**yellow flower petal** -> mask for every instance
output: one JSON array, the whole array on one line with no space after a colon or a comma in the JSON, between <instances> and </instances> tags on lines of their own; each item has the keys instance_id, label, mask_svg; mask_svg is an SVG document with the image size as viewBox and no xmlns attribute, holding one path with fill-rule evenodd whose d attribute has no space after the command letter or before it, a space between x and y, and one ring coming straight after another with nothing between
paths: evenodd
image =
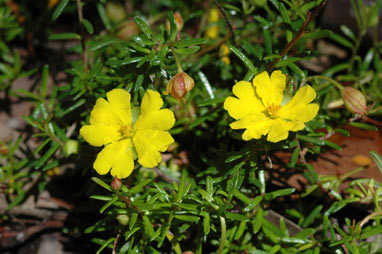
<instances>
[{"instance_id":1,"label":"yellow flower petal","mask_svg":"<svg viewBox=\"0 0 382 254\"><path fill-rule=\"evenodd\" d=\"M286 76L280 72L282 71L277 70L272 73L270 79L267 72L265 71L255 76L253 80L253 84L256 88L256 92L261 99L265 107L267 107L273 104L276 105L280 105L282 101L284 88L285 88L285 84Z\"/></svg>"},{"instance_id":2,"label":"yellow flower petal","mask_svg":"<svg viewBox=\"0 0 382 254\"><path fill-rule=\"evenodd\" d=\"M125 178L130 175L134 167L134 163L132 153L132 148L131 139L124 139L123 141L117 142L112 143L106 146L98 155L93 165L94 169L96 170L98 174L102 175L107 174L111 169L111 175L118 178Z\"/></svg>"},{"instance_id":3,"label":"yellow flower petal","mask_svg":"<svg viewBox=\"0 0 382 254\"><path fill-rule=\"evenodd\" d=\"M237 121L230 124L231 129L246 129L242 136L243 140L257 139L261 138L262 135L266 135L269 131L272 125L272 119L271 119L263 114L259 114L255 115L251 115L247 116L242 119Z\"/></svg>"},{"instance_id":4,"label":"yellow flower petal","mask_svg":"<svg viewBox=\"0 0 382 254\"><path fill-rule=\"evenodd\" d=\"M235 119L240 119L247 115L260 113L264 110L264 106L260 100L256 95L253 87L251 83L245 81L241 81L233 86L233 93L237 98L231 96L227 98L224 103L224 109L228 111L229 115Z\"/></svg>"},{"instance_id":5,"label":"yellow flower petal","mask_svg":"<svg viewBox=\"0 0 382 254\"><path fill-rule=\"evenodd\" d=\"M161 156L160 152L166 151L169 145L171 145L174 141L170 134L166 131L156 130L137 130L133 138L133 143L135 148L138 155L138 161L141 165L145 167L150 168L157 166L161 160Z\"/></svg>"},{"instance_id":6,"label":"yellow flower petal","mask_svg":"<svg viewBox=\"0 0 382 254\"><path fill-rule=\"evenodd\" d=\"M125 90L121 89L114 89L107 93L107 98L110 104L114 114L116 115L123 124L128 126L131 127L131 116L130 97L131 99L130 93Z\"/></svg>"},{"instance_id":7,"label":"yellow flower petal","mask_svg":"<svg viewBox=\"0 0 382 254\"><path fill-rule=\"evenodd\" d=\"M168 109L159 109L163 106L163 101L160 96L158 92L150 90L147 90L142 100L141 107L141 111L140 115L134 125L134 130L143 130L147 129L156 130L169 130L173 126L175 122L175 118L173 112Z\"/></svg>"},{"instance_id":8,"label":"yellow flower petal","mask_svg":"<svg viewBox=\"0 0 382 254\"><path fill-rule=\"evenodd\" d=\"M315 99L316 93L314 89L308 85L299 89L292 99L279 111L278 116L279 116L285 119L293 120L297 120L303 122L307 122L313 119L317 114L319 107L317 104L308 104Z\"/></svg>"},{"instance_id":9,"label":"yellow flower petal","mask_svg":"<svg viewBox=\"0 0 382 254\"><path fill-rule=\"evenodd\" d=\"M116 126L120 124L120 120L118 116L119 115L114 114L114 111L110 103L104 99L102 98L98 98L100 99L97 99L96 103L92 111L91 110L90 120L90 124L93 125L101 125L110 126L108 127Z\"/></svg>"},{"instance_id":10,"label":"yellow flower petal","mask_svg":"<svg viewBox=\"0 0 382 254\"><path fill-rule=\"evenodd\" d=\"M289 133L288 133L292 126L291 125L291 124L283 119L282 119L279 118L274 120L269 132L267 136L267 140L271 142L278 142L287 138Z\"/></svg>"},{"instance_id":11,"label":"yellow flower petal","mask_svg":"<svg viewBox=\"0 0 382 254\"><path fill-rule=\"evenodd\" d=\"M118 126L108 126L102 125L98 124L100 125L87 125L83 126L80 130L80 135L91 145L96 147L108 144L114 141L116 141L120 138L120 134L118 131Z\"/></svg>"}]
</instances>

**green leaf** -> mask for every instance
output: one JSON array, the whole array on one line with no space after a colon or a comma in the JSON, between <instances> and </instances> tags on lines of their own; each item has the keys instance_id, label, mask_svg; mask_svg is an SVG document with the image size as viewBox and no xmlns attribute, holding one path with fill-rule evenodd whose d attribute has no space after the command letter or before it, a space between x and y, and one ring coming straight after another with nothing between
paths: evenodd
<instances>
[{"instance_id":1,"label":"green leaf","mask_svg":"<svg viewBox=\"0 0 382 254\"><path fill-rule=\"evenodd\" d=\"M48 65L44 65L42 72L41 83L40 91L41 95L41 99L45 99L45 98L47 94L47 90L49 74L49 67Z\"/></svg>"},{"instance_id":2,"label":"green leaf","mask_svg":"<svg viewBox=\"0 0 382 254\"><path fill-rule=\"evenodd\" d=\"M254 224L252 221L253 227L253 233L256 234L260 229L262 225L264 218L264 213L263 209L259 208L259 209L256 214L256 216L254 220Z\"/></svg>"},{"instance_id":3,"label":"green leaf","mask_svg":"<svg viewBox=\"0 0 382 254\"><path fill-rule=\"evenodd\" d=\"M330 37L333 33L331 30L323 29L325 30L317 30L304 34L305 35L301 38L304 39L311 39L316 40L318 39Z\"/></svg>"},{"instance_id":4,"label":"green leaf","mask_svg":"<svg viewBox=\"0 0 382 254\"><path fill-rule=\"evenodd\" d=\"M191 47L183 48L176 48L175 51L177 53L180 55L188 55L196 53L200 48L199 46L189 46Z\"/></svg>"},{"instance_id":5,"label":"green leaf","mask_svg":"<svg viewBox=\"0 0 382 254\"><path fill-rule=\"evenodd\" d=\"M283 196L289 195L293 193L294 193L295 189L296 188L288 188L284 189L278 190L271 192L265 194L265 199L270 200L272 200L278 197Z\"/></svg>"},{"instance_id":6,"label":"green leaf","mask_svg":"<svg viewBox=\"0 0 382 254\"><path fill-rule=\"evenodd\" d=\"M282 60L278 62L275 66L275 67L279 68L290 64L300 60L302 59L298 57L289 57L287 58Z\"/></svg>"},{"instance_id":7,"label":"green leaf","mask_svg":"<svg viewBox=\"0 0 382 254\"><path fill-rule=\"evenodd\" d=\"M102 21L107 30L110 30L111 28L111 24L109 19L106 13L106 11L103 4L102 3L98 3L97 6L97 10Z\"/></svg>"},{"instance_id":8,"label":"green leaf","mask_svg":"<svg viewBox=\"0 0 382 254\"><path fill-rule=\"evenodd\" d=\"M242 61L253 74L255 74L257 73L257 69L256 68L253 64L248 58L245 54L244 54L238 49L234 46L230 44L228 46L231 51Z\"/></svg>"},{"instance_id":9,"label":"green leaf","mask_svg":"<svg viewBox=\"0 0 382 254\"><path fill-rule=\"evenodd\" d=\"M38 169L49 159L51 158L51 157L56 151L60 146L60 144L53 142L50 148L43 156L33 163L35 168Z\"/></svg>"},{"instance_id":10,"label":"green leaf","mask_svg":"<svg viewBox=\"0 0 382 254\"><path fill-rule=\"evenodd\" d=\"M177 219L188 222L198 223L200 219L200 217L192 215L175 215L174 217Z\"/></svg>"},{"instance_id":11,"label":"green leaf","mask_svg":"<svg viewBox=\"0 0 382 254\"><path fill-rule=\"evenodd\" d=\"M376 164L381 174L382 174L382 159L381 155L379 155L376 151L372 150L368 152L370 153L369 154L372 158Z\"/></svg>"},{"instance_id":12,"label":"green leaf","mask_svg":"<svg viewBox=\"0 0 382 254\"><path fill-rule=\"evenodd\" d=\"M190 38L186 39L179 41L173 44L177 48L182 48L192 46L199 45L203 44L207 42L207 40L202 38Z\"/></svg>"},{"instance_id":13,"label":"green leaf","mask_svg":"<svg viewBox=\"0 0 382 254\"><path fill-rule=\"evenodd\" d=\"M52 19L55 20L60 16L62 12L65 8L69 2L69 0L61 0L58 5L54 11L52 15Z\"/></svg>"},{"instance_id":14,"label":"green leaf","mask_svg":"<svg viewBox=\"0 0 382 254\"><path fill-rule=\"evenodd\" d=\"M348 27L345 25L341 25L340 28L343 33L351 39L354 41L352 42L356 42L356 40L357 40L355 35L353 31Z\"/></svg>"},{"instance_id":15,"label":"green leaf","mask_svg":"<svg viewBox=\"0 0 382 254\"><path fill-rule=\"evenodd\" d=\"M151 179L146 179L144 180L130 189L129 192L130 195L140 192L146 185L152 181Z\"/></svg>"},{"instance_id":16,"label":"green leaf","mask_svg":"<svg viewBox=\"0 0 382 254\"><path fill-rule=\"evenodd\" d=\"M376 126L363 123L355 122L350 122L350 126L351 125L358 128L372 131L378 131L378 127L376 127Z\"/></svg>"},{"instance_id":17,"label":"green leaf","mask_svg":"<svg viewBox=\"0 0 382 254\"><path fill-rule=\"evenodd\" d=\"M177 27L175 19L173 12L170 11L167 16L168 19L170 24L170 28L169 41L171 42L175 41L175 40L177 33Z\"/></svg>"},{"instance_id":18,"label":"green leaf","mask_svg":"<svg viewBox=\"0 0 382 254\"><path fill-rule=\"evenodd\" d=\"M304 228L308 227L311 223L313 223L315 219L320 218L321 218L321 211L323 207L323 205L319 205L315 207L312 212L308 215L304 221L301 226Z\"/></svg>"},{"instance_id":19,"label":"green leaf","mask_svg":"<svg viewBox=\"0 0 382 254\"><path fill-rule=\"evenodd\" d=\"M300 153L300 148L296 146L292 154L291 159L289 165L289 166L293 168L296 164Z\"/></svg>"},{"instance_id":20,"label":"green leaf","mask_svg":"<svg viewBox=\"0 0 382 254\"><path fill-rule=\"evenodd\" d=\"M153 34L149 26L141 17L138 16L134 17L134 19L135 22L143 33L150 39L152 40L153 38Z\"/></svg>"},{"instance_id":21,"label":"green leaf","mask_svg":"<svg viewBox=\"0 0 382 254\"><path fill-rule=\"evenodd\" d=\"M101 207L100 212L101 214L109 207L118 200L118 196L114 196L113 198L104 205Z\"/></svg>"},{"instance_id":22,"label":"green leaf","mask_svg":"<svg viewBox=\"0 0 382 254\"><path fill-rule=\"evenodd\" d=\"M109 184L106 183L100 179L96 177L92 177L91 180L92 180L99 185L109 191L112 192L112 190Z\"/></svg>"},{"instance_id":23,"label":"green leaf","mask_svg":"<svg viewBox=\"0 0 382 254\"><path fill-rule=\"evenodd\" d=\"M85 19L83 19L82 23L86 30L89 34L93 34L94 30L93 26L89 20Z\"/></svg>"},{"instance_id":24,"label":"green leaf","mask_svg":"<svg viewBox=\"0 0 382 254\"><path fill-rule=\"evenodd\" d=\"M324 143L328 146L337 150L341 151L342 149L342 147L330 141L326 140L324 140Z\"/></svg>"},{"instance_id":25,"label":"green leaf","mask_svg":"<svg viewBox=\"0 0 382 254\"><path fill-rule=\"evenodd\" d=\"M322 140L316 137L312 137L303 135L298 135L298 137L299 139L304 141L307 142L320 146L324 146L325 144L326 143Z\"/></svg>"},{"instance_id":26,"label":"green leaf","mask_svg":"<svg viewBox=\"0 0 382 254\"><path fill-rule=\"evenodd\" d=\"M144 215L143 218L143 222L145 230L145 234L146 233L149 235L150 239L150 241L155 240L153 239L155 236L155 232L151 222L150 221L148 217L149 216Z\"/></svg>"},{"instance_id":27,"label":"green leaf","mask_svg":"<svg viewBox=\"0 0 382 254\"><path fill-rule=\"evenodd\" d=\"M68 40L72 39L81 40L81 36L79 34L73 33L59 33L57 34L53 34L49 35L48 39L51 40Z\"/></svg>"},{"instance_id":28,"label":"green leaf","mask_svg":"<svg viewBox=\"0 0 382 254\"><path fill-rule=\"evenodd\" d=\"M333 33L330 35L330 39L332 39L343 46L347 47L351 49L352 49L356 46L354 44L341 36L335 33Z\"/></svg>"},{"instance_id":29,"label":"green leaf","mask_svg":"<svg viewBox=\"0 0 382 254\"><path fill-rule=\"evenodd\" d=\"M225 213L226 217L227 218L232 220L247 221L248 219L248 217L237 213L229 212L228 211Z\"/></svg>"},{"instance_id":30,"label":"green leaf","mask_svg":"<svg viewBox=\"0 0 382 254\"><path fill-rule=\"evenodd\" d=\"M209 234L211 226L210 225L210 215L207 213L208 214L204 215L203 222L203 227L204 235L207 236Z\"/></svg>"},{"instance_id":31,"label":"green leaf","mask_svg":"<svg viewBox=\"0 0 382 254\"><path fill-rule=\"evenodd\" d=\"M136 222L138 217L138 213L135 213L131 214L131 215L129 223L129 230L132 230Z\"/></svg>"}]
</instances>

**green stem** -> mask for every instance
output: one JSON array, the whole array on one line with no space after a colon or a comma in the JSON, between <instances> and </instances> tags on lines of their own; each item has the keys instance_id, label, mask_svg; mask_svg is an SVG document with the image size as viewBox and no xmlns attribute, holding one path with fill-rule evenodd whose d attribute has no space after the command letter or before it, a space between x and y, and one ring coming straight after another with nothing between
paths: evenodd
<instances>
[{"instance_id":1,"label":"green stem","mask_svg":"<svg viewBox=\"0 0 382 254\"><path fill-rule=\"evenodd\" d=\"M340 84L340 83L333 79L329 77L321 75L314 75L316 76L311 76L306 79L305 82L307 82L315 78L323 80L325 80L331 83L341 91L341 90L345 88Z\"/></svg>"},{"instance_id":2,"label":"green stem","mask_svg":"<svg viewBox=\"0 0 382 254\"><path fill-rule=\"evenodd\" d=\"M218 254L222 254L223 252L224 247L226 239L226 224L225 219L221 216L219 216L221 225L221 236L219 242L219 247L217 251Z\"/></svg>"},{"instance_id":3,"label":"green stem","mask_svg":"<svg viewBox=\"0 0 382 254\"><path fill-rule=\"evenodd\" d=\"M171 51L173 55L177 66L178 72L178 73L183 72L183 70L180 63L179 59L173 47L171 47Z\"/></svg>"}]
</instances>

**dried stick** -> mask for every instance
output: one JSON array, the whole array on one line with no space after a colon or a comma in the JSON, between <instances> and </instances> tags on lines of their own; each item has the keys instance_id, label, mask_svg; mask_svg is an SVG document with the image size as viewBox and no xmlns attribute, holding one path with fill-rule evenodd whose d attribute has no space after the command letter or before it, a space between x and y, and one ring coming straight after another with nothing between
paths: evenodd
<instances>
[{"instance_id":1,"label":"dried stick","mask_svg":"<svg viewBox=\"0 0 382 254\"><path fill-rule=\"evenodd\" d=\"M231 31L233 44L235 44L235 39L234 30L232 25L225 11L218 1L219 0L214 0L215 3L219 10L223 16L230 30Z\"/></svg>"},{"instance_id":2,"label":"dried stick","mask_svg":"<svg viewBox=\"0 0 382 254\"><path fill-rule=\"evenodd\" d=\"M307 31L306 28L314 18L318 15L319 11L323 8L326 3L326 0L323 1L314 9L313 13L309 12L308 11L307 17L305 21L294 38L288 43L282 51L279 58L274 59L274 60L266 69L268 72L273 69L273 68L289 51L302 37Z\"/></svg>"},{"instance_id":3,"label":"dried stick","mask_svg":"<svg viewBox=\"0 0 382 254\"><path fill-rule=\"evenodd\" d=\"M81 37L82 55L84 63L84 72L87 72L88 70L88 59L86 46L85 41L85 32L83 26L83 12L81 0L77 0L77 8L78 18L80 25Z\"/></svg>"}]
</instances>

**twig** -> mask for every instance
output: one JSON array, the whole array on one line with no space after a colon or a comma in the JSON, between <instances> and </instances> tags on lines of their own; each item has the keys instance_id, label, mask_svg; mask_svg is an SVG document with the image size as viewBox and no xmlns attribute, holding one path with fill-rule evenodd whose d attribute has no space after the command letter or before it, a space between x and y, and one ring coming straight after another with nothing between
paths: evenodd
<instances>
[{"instance_id":1,"label":"twig","mask_svg":"<svg viewBox=\"0 0 382 254\"><path fill-rule=\"evenodd\" d=\"M113 246L112 254L116 254L117 252L116 251L117 243L119 239L121 232L120 230L119 230L114 241Z\"/></svg>"},{"instance_id":2,"label":"twig","mask_svg":"<svg viewBox=\"0 0 382 254\"><path fill-rule=\"evenodd\" d=\"M196 52L195 57L197 57L209 52L219 47L223 44L231 37L232 33L228 33L222 40L217 43L203 49L197 53Z\"/></svg>"},{"instance_id":3,"label":"twig","mask_svg":"<svg viewBox=\"0 0 382 254\"><path fill-rule=\"evenodd\" d=\"M381 216L382 214L382 212L375 212L373 213L372 213L367 216L362 220L360 224L360 228L362 228L368 221L374 217L379 216Z\"/></svg>"},{"instance_id":4,"label":"twig","mask_svg":"<svg viewBox=\"0 0 382 254\"><path fill-rule=\"evenodd\" d=\"M326 0L323 1L314 9L313 13L309 12L308 11L307 17L304 23L303 23L295 37L288 43L282 51L279 58L274 59L274 60L266 69L268 72L273 69L273 68L289 51L302 37L306 32L306 28L314 18L318 15L319 11L323 8L326 3Z\"/></svg>"},{"instance_id":5,"label":"twig","mask_svg":"<svg viewBox=\"0 0 382 254\"><path fill-rule=\"evenodd\" d=\"M77 8L78 18L80 25L81 37L82 55L84 63L84 72L87 72L88 70L88 62L87 51L85 41L85 32L83 26L83 16L82 5L81 0L77 0Z\"/></svg>"},{"instance_id":6,"label":"twig","mask_svg":"<svg viewBox=\"0 0 382 254\"><path fill-rule=\"evenodd\" d=\"M223 16L230 30L231 31L233 44L235 44L235 39L234 30L232 25L225 11L218 1L219 0L214 0L215 3L219 10Z\"/></svg>"}]
</instances>

